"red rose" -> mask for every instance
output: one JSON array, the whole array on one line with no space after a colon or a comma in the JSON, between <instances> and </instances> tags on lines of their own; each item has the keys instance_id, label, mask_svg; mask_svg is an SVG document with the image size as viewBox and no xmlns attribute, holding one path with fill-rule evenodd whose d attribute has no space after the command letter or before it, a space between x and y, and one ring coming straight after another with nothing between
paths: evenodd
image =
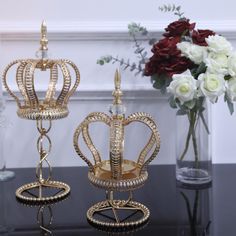
<instances>
[{"instance_id":1,"label":"red rose","mask_svg":"<svg viewBox=\"0 0 236 236\"><path fill-rule=\"evenodd\" d=\"M172 56L177 56L181 54L180 50L177 49L176 44L180 42L180 38L179 37L173 38L173 37L171 38L166 38L162 39L157 43L154 45L151 51L157 56L161 57L168 58Z\"/></svg>"},{"instance_id":2,"label":"red rose","mask_svg":"<svg viewBox=\"0 0 236 236\"><path fill-rule=\"evenodd\" d=\"M161 40L153 46L152 51L154 54L149 60L149 61L145 66L145 73L143 73L147 76L150 76L155 74L164 75L168 77L170 77L174 74L178 74L183 72L192 67L193 64L188 58L181 56L181 51L177 48L176 44L181 41L179 37L177 38L165 38Z\"/></svg>"},{"instance_id":3,"label":"red rose","mask_svg":"<svg viewBox=\"0 0 236 236\"><path fill-rule=\"evenodd\" d=\"M208 36L215 35L215 32L214 32L210 30L194 30L192 34L192 38L193 42L194 43L201 46L208 46L205 40Z\"/></svg>"},{"instance_id":4,"label":"red rose","mask_svg":"<svg viewBox=\"0 0 236 236\"><path fill-rule=\"evenodd\" d=\"M173 58L173 60L166 61L163 63L161 63L157 70L157 74L165 74L169 77L171 77L175 74L180 74L187 70L188 69L192 68L193 64L188 58L184 57L179 57L177 58Z\"/></svg>"},{"instance_id":5,"label":"red rose","mask_svg":"<svg viewBox=\"0 0 236 236\"><path fill-rule=\"evenodd\" d=\"M189 23L189 19L180 19L182 20L175 21L169 24L165 30L167 32L162 35L166 37L171 37L187 35L188 36L190 31L192 31L194 29L195 25L195 23Z\"/></svg>"},{"instance_id":6,"label":"red rose","mask_svg":"<svg viewBox=\"0 0 236 236\"><path fill-rule=\"evenodd\" d=\"M158 68L157 63L159 63L154 60L152 60L150 59L148 63L145 64L145 68L144 73L145 76L151 76L155 74L157 74L157 70Z\"/></svg>"}]
</instances>

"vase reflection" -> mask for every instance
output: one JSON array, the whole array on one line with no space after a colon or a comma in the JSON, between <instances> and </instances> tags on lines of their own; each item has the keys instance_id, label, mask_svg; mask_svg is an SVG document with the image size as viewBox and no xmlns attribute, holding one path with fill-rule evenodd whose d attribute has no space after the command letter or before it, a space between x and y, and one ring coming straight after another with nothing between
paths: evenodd
<instances>
[{"instance_id":1,"label":"vase reflection","mask_svg":"<svg viewBox=\"0 0 236 236\"><path fill-rule=\"evenodd\" d=\"M180 184L177 188L177 207L178 215L177 224L178 224L177 228L178 236L212 236L211 223L211 185L204 186L200 188L190 188Z\"/></svg>"}]
</instances>

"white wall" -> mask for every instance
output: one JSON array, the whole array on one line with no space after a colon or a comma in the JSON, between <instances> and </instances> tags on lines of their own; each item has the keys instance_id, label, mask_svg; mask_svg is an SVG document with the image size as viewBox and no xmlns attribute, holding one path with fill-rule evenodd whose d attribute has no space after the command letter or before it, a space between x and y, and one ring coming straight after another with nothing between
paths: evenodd
<instances>
[{"instance_id":1,"label":"white wall","mask_svg":"<svg viewBox=\"0 0 236 236\"><path fill-rule=\"evenodd\" d=\"M111 100L110 96L113 86L113 76L116 65L107 65L103 67L96 64L96 60L102 55L111 54L134 59L132 43L129 39L127 32L127 24L132 21L140 22L160 38L164 27L171 21L175 19L171 14L165 14L158 11L158 6L168 2L164 1L150 0L146 1L128 0L113 1L109 0L92 1L70 0L65 1L59 0L42 1L20 0L1 1L0 28L1 43L0 48L1 55L0 62L0 71L13 59L33 57L38 47L39 29L42 19L46 19L48 27L49 48L53 57L69 58L77 64L81 73L81 83L76 94L72 98L70 105L70 114L68 118L53 122L53 127L50 135L53 141L53 150L49 160L56 166L62 166L79 165L83 164L74 152L72 144L72 138L74 130L87 114L93 111L107 111L107 107ZM169 108L166 97L161 96L157 91L152 89L149 78L134 77L130 72L122 72L124 93L127 106L127 113L138 111L145 111L151 113L159 125L162 141L160 156L153 163L168 164L175 162L175 139L174 135L175 119L175 111ZM20 119L16 116L16 104L9 98L7 102L6 114L12 125L8 129L5 144L5 152L8 167L14 167L35 166L38 159L36 148L37 131L34 122ZM186 14L192 21L196 21L199 28L209 28L226 36L236 46L236 17L235 12L236 4L235 0L221 1L199 1L175 0L175 4L181 4ZM231 118L224 103L221 101L212 107L212 132L213 162L218 163L236 162L236 151L233 147L236 139L236 112ZM146 133L141 127L135 131L130 128L130 136L126 143L127 147L127 156L133 158L137 152L134 148L136 144L140 148ZM101 136L97 126L93 137L99 137L96 142L100 145L107 159L107 133Z\"/></svg>"}]
</instances>

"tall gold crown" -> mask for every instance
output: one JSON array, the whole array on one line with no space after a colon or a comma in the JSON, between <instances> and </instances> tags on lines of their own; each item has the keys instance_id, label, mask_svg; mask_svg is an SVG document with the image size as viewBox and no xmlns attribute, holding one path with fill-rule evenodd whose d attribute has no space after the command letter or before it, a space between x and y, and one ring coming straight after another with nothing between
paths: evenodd
<instances>
[{"instance_id":1,"label":"tall gold crown","mask_svg":"<svg viewBox=\"0 0 236 236\"><path fill-rule=\"evenodd\" d=\"M23 185L16 190L16 197L22 201L35 203L39 203L59 200L67 196L70 192L70 186L62 182L52 180L52 169L48 160L48 156L52 148L52 143L48 134L51 129L52 124L52 120L66 117L69 112L67 106L70 97L76 89L80 80L80 74L78 69L74 63L65 59L61 59L53 60L48 58L48 49L47 28L44 20L41 26L41 34L40 47L38 51L38 59L29 59L15 60L7 66L3 74L3 82L7 91L16 101L18 108L17 113L19 117L32 120L36 120L39 136L37 142L37 149L40 159L36 169L36 173L37 181ZM39 88L36 88L35 77L36 70L45 71L49 70L50 72L49 83L46 90L45 97L41 94L37 94ZM9 88L7 75L8 75L9 70L16 67L16 84L19 90L15 93ZM51 188L58 191L55 194L47 193L43 188ZM45 178L43 169L43 165L48 165L48 176ZM61 86L59 82L60 74L63 76L63 85ZM71 71L74 71L75 76L71 76ZM75 77L75 81L72 84L72 77ZM72 70L68 69L72 66ZM61 89L57 88L62 87Z\"/></svg>"},{"instance_id":2,"label":"tall gold crown","mask_svg":"<svg viewBox=\"0 0 236 236\"><path fill-rule=\"evenodd\" d=\"M7 91L16 101L18 108L17 113L19 117L34 120L52 120L66 117L68 114L67 104L70 97L75 91L80 82L80 74L78 69L74 63L69 60L63 59L52 60L47 57L48 51L47 27L44 20L41 26L41 33L40 48L38 52L40 58L36 59L22 59L11 62L6 68L3 74L3 83ZM36 92L35 79L35 73L38 69L42 71L50 70L50 74L49 83L46 90L46 94L44 98L39 98ZM9 87L7 77L7 73L13 66L17 66L16 73L16 84L21 95L20 97L18 92L15 94ZM60 70L63 78L63 83L61 91L60 89L59 95L56 95L56 87L58 83ZM72 67L76 75L76 79L73 85L72 82L71 73L69 67Z\"/></svg>"},{"instance_id":3,"label":"tall gold crown","mask_svg":"<svg viewBox=\"0 0 236 236\"><path fill-rule=\"evenodd\" d=\"M98 203L89 209L87 213L87 218L94 224L114 227L133 226L141 224L149 218L149 210L143 204L132 201L130 196L129 201L117 200L113 200L113 191L131 191L140 187L144 184L148 177L147 167L150 162L155 158L159 151L160 147L160 136L156 125L152 118L149 114L142 112L138 112L125 117L125 107L123 106L121 98L123 94L121 90L121 81L120 74L116 70L115 77L115 89L112 94L114 97L113 103L110 108L111 116L100 112L95 112L88 115L83 122L79 125L74 134L74 147L78 155L88 164L89 168L88 178L94 186L105 189L109 192L107 201ZM140 122L146 125L151 130L151 135L147 143L136 160L129 160L124 158L124 127L134 122ZM102 122L110 127L110 156L109 160L103 160L100 154L92 141L89 132L90 124L94 122ZM110 223L99 220L94 217L95 214L104 210L111 208L113 212L119 209L127 209L127 207L137 209L143 212L143 217L139 220L131 222L121 223L115 214L115 223ZM79 138L81 134L85 143L91 152L93 157L93 161L89 160L82 152L79 143Z\"/></svg>"}]
</instances>

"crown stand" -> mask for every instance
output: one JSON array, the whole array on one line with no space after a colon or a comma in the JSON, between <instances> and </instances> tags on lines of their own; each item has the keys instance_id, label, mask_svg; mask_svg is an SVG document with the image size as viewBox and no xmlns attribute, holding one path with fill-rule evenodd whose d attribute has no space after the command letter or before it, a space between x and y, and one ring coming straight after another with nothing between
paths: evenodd
<instances>
[{"instance_id":1,"label":"crown stand","mask_svg":"<svg viewBox=\"0 0 236 236\"><path fill-rule=\"evenodd\" d=\"M64 59L52 60L47 58L48 48L47 46L48 42L46 35L47 35L47 28L45 22L43 22L41 28L41 38L40 43L41 45L38 54L39 59L26 59L14 61L7 66L3 74L3 82L7 91L16 101L18 108L17 113L19 117L31 120L36 120L37 124L37 128L40 135L37 141L37 148L40 158L39 164L36 169L36 181L19 187L16 191L16 197L21 201L39 204L44 202L48 202L60 200L66 197L70 192L70 186L62 182L52 180L52 169L47 158L51 150L52 144L48 134L52 125L52 120L59 119L66 117L69 112L67 106L69 98L74 92L79 84L80 78L79 70L78 69L73 62ZM50 70L50 78L48 88L44 99L38 98L35 88L34 79L34 74L37 69L43 71ZM12 92L9 87L7 81L7 74L9 70L13 65L18 65L16 72L16 82L20 93L23 99L19 99L17 95ZM63 77L63 87L56 98L56 87L58 80L58 69L60 69ZM46 180L43 176L43 164L47 165L49 170L49 174ZM72 84L69 67L72 67L76 76L74 84ZM49 121L47 129L42 122Z\"/></svg>"},{"instance_id":2,"label":"crown stand","mask_svg":"<svg viewBox=\"0 0 236 236\"><path fill-rule=\"evenodd\" d=\"M123 94L120 88L120 84L121 82L119 73L116 70L115 79L115 89L113 92L114 99L113 104L110 108L111 117L104 113L96 112L89 114L76 130L74 134L74 147L78 155L88 164L89 168L88 178L93 185L106 190L106 200L93 205L87 212L87 219L94 225L100 227L116 228L127 227L136 227L143 224L149 219L150 213L148 208L142 204L132 200L132 191L143 186L148 177L147 166L156 156L159 151L160 145L160 139L156 124L154 122L149 114L141 112L132 114L125 119L125 109L122 104L121 97ZM123 158L124 144L124 127L133 122L140 122L146 125L152 132L150 139L141 152L138 158L137 162L125 159ZM99 153L93 143L89 134L89 125L94 122L102 122L106 124L110 127L110 160L102 160ZM81 133L84 141L93 155L94 164L82 153L79 144L79 137ZM118 212L121 211L129 211L133 212L130 216L138 212L142 214L140 218L133 220L129 220L127 216L125 219L120 219ZM120 192L129 192L130 194L128 200L115 200L113 195L115 191ZM110 210L114 217L112 221L104 220L99 219L96 215L103 215ZM151 151L154 150L148 159L147 156ZM108 216L107 219L112 217Z\"/></svg>"}]
</instances>

